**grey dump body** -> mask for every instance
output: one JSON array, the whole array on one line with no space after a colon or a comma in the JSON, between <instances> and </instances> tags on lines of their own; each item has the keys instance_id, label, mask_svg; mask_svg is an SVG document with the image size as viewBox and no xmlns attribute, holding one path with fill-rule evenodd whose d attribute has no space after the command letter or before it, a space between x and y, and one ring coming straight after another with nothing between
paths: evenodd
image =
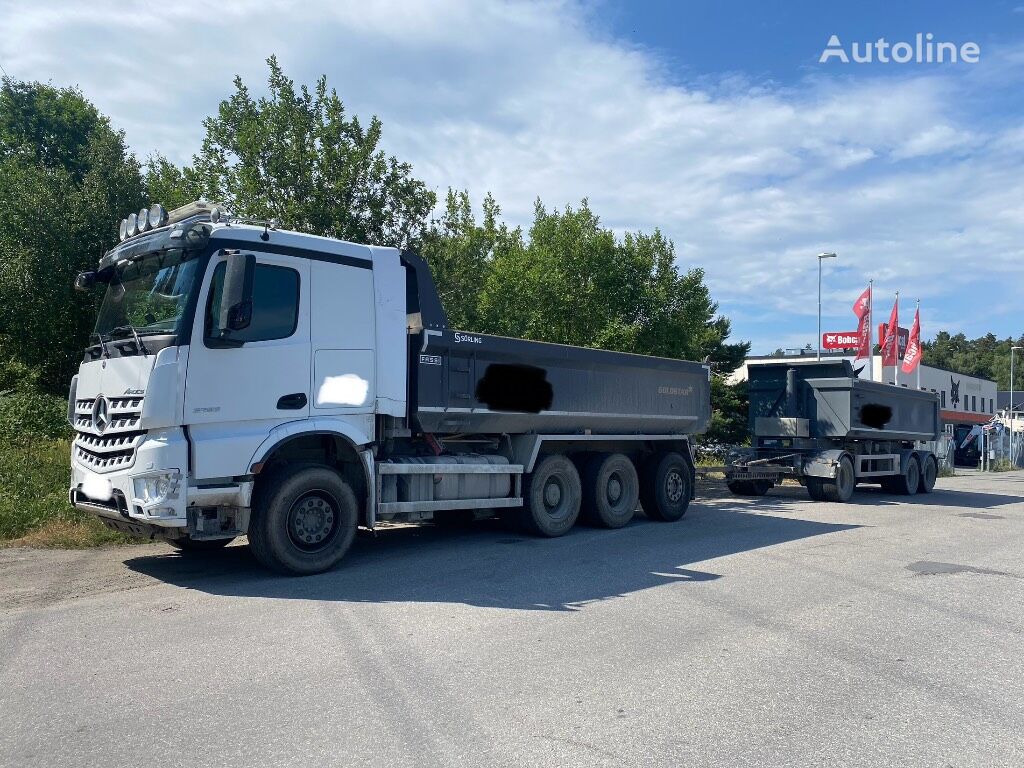
<instances>
[{"instance_id":1,"label":"grey dump body","mask_svg":"<svg viewBox=\"0 0 1024 768\"><path fill-rule=\"evenodd\" d=\"M844 361L801 364L765 364L750 367L748 390L750 401L750 429L757 436L779 436L764 434L771 419L806 419L807 438L842 439L872 439L902 441L928 441L937 439L939 431L939 403L934 393L855 378L850 362Z\"/></svg>"},{"instance_id":2,"label":"grey dump body","mask_svg":"<svg viewBox=\"0 0 1024 768\"><path fill-rule=\"evenodd\" d=\"M695 434L705 431L710 420L710 385L707 366L697 363L441 329L412 336L410 368L414 373L410 385L413 395L410 413L418 429L430 433L543 433L664 434Z\"/></svg>"}]
</instances>

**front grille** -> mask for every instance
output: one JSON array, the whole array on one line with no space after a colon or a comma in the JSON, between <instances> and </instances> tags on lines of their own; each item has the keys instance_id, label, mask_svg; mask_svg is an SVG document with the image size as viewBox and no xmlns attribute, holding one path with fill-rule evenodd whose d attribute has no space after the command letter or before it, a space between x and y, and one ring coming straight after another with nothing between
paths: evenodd
<instances>
[{"instance_id":1,"label":"front grille","mask_svg":"<svg viewBox=\"0 0 1024 768\"><path fill-rule=\"evenodd\" d=\"M107 425L101 430L92 422L97 399L78 399L75 403L75 424L76 436L73 450L75 459L82 465L99 472L106 472L131 466L134 462L137 448L144 438L145 430L140 429L143 397L116 397L107 399Z\"/></svg>"}]
</instances>

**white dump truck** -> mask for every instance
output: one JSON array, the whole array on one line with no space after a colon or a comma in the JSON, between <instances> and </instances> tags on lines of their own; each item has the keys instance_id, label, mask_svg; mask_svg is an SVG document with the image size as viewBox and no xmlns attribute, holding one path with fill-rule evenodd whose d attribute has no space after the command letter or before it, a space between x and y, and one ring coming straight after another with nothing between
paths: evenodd
<instances>
[{"instance_id":1,"label":"white dump truck","mask_svg":"<svg viewBox=\"0 0 1024 768\"><path fill-rule=\"evenodd\" d=\"M514 517L541 537L565 534L581 515L594 524L617 528L631 519L639 502L648 518L670 521L683 517L694 491L691 438L710 422L710 369L702 364L498 337L450 329L425 260L412 253L280 230L271 223L232 218L220 207L200 201L169 212L157 204L121 221L121 242L102 257L97 269L77 276L77 289L103 291L95 332L70 390L69 417L74 429L70 502L113 527L137 536L166 539L186 552L219 547L246 533L256 559L278 571L305 575L330 569L345 555L359 526L373 528L382 520L424 520L497 511Z\"/></svg>"}]
</instances>

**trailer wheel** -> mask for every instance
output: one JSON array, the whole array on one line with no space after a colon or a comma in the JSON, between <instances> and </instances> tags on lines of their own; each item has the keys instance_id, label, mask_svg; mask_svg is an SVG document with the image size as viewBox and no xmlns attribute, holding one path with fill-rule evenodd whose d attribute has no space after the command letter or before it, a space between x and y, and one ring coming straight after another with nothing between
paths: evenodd
<instances>
[{"instance_id":1,"label":"trailer wheel","mask_svg":"<svg viewBox=\"0 0 1024 768\"><path fill-rule=\"evenodd\" d=\"M925 459L922 469L919 487L919 492L924 493L930 493L934 488L936 482L938 471L937 462L934 456L929 455Z\"/></svg>"},{"instance_id":2,"label":"trailer wheel","mask_svg":"<svg viewBox=\"0 0 1024 768\"><path fill-rule=\"evenodd\" d=\"M639 497L639 480L635 467L628 457L622 454L599 454L590 457L583 470L583 510L588 523L608 528L619 528L630 522L634 516Z\"/></svg>"},{"instance_id":3,"label":"trailer wheel","mask_svg":"<svg viewBox=\"0 0 1024 768\"><path fill-rule=\"evenodd\" d=\"M690 468L686 461L679 453L669 452L653 456L644 468L640 489L640 497L642 508L649 519L668 522L677 521L685 515L692 495Z\"/></svg>"},{"instance_id":4,"label":"trailer wheel","mask_svg":"<svg viewBox=\"0 0 1024 768\"><path fill-rule=\"evenodd\" d=\"M825 501L826 499L823 489L823 481L817 478L809 477L806 480L806 486L808 493L812 500L817 501Z\"/></svg>"},{"instance_id":5,"label":"trailer wheel","mask_svg":"<svg viewBox=\"0 0 1024 768\"><path fill-rule=\"evenodd\" d=\"M548 537L556 537L566 534L575 523L580 513L582 494L579 474L571 459L561 455L549 455L539 460L534 469L524 480L524 505L521 511L521 521L527 530L537 535Z\"/></svg>"},{"instance_id":6,"label":"trailer wheel","mask_svg":"<svg viewBox=\"0 0 1024 768\"><path fill-rule=\"evenodd\" d=\"M901 475L892 478L896 492L902 495L913 495L918 492L921 482L921 470L919 462L916 456L911 456L906 468L905 472Z\"/></svg>"},{"instance_id":7,"label":"trailer wheel","mask_svg":"<svg viewBox=\"0 0 1024 768\"><path fill-rule=\"evenodd\" d=\"M852 497L856 483L855 475L852 461L847 456L843 456L838 465L835 479L821 483L821 490L824 500L836 503L845 503Z\"/></svg>"},{"instance_id":8,"label":"trailer wheel","mask_svg":"<svg viewBox=\"0 0 1024 768\"><path fill-rule=\"evenodd\" d=\"M248 534L251 551L261 564L280 573L303 575L323 572L335 566L350 548L356 532L359 510L355 494L339 473L327 466L305 466L293 469L283 469L266 478L262 478L254 503Z\"/></svg>"},{"instance_id":9,"label":"trailer wheel","mask_svg":"<svg viewBox=\"0 0 1024 768\"><path fill-rule=\"evenodd\" d=\"M734 495L749 496L764 496L775 484L769 480L760 479L758 480L735 480L727 482L727 487Z\"/></svg>"}]
</instances>

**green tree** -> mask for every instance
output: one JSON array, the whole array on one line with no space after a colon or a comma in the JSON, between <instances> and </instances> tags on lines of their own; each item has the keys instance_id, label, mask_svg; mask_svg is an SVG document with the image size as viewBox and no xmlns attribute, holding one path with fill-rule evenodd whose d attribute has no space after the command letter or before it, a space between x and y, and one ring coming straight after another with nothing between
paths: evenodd
<instances>
[{"instance_id":1,"label":"green tree","mask_svg":"<svg viewBox=\"0 0 1024 768\"><path fill-rule=\"evenodd\" d=\"M428 261L451 325L456 328L482 330L480 299L496 253L505 253L523 248L521 231L499 222L500 208L490 193L484 198L482 223L478 224L473 213L468 192L448 190L444 211L432 219L421 240L420 252Z\"/></svg>"},{"instance_id":2,"label":"green tree","mask_svg":"<svg viewBox=\"0 0 1024 768\"><path fill-rule=\"evenodd\" d=\"M1010 383L1010 351L1012 346L1024 346L1024 334L1015 339L1009 337L1001 340L991 333L975 339L968 339L962 332L954 335L942 330L934 339L923 343L923 363L945 368L969 375L981 376L995 380L999 390L1008 390ZM1023 358L1017 353L1014 375L1014 389L1019 390L1024 388Z\"/></svg>"},{"instance_id":3,"label":"green tree","mask_svg":"<svg viewBox=\"0 0 1024 768\"><path fill-rule=\"evenodd\" d=\"M147 160L145 172L145 184L149 201L162 203L169 211L204 197L204 193L193 173L188 173L171 162L165 157L156 153Z\"/></svg>"},{"instance_id":4,"label":"green tree","mask_svg":"<svg viewBox=\"0 0 1024 768\"><path fill-rule=\"evenodd\" d=\"M356 116L349 117L335 90L327 87L326 78L321 76L311 91L305 84L299 88L283 72L275 57L267 59L269 96L254 99L240 77L234 80L235 92L219 106L218 114L204 120L206 134L200 153L193 158L193 165L176 176L160 157L151 162L149 180L153 188L172 189L185 190L185 197L200 191L207 199L225 203L235 214L261 219L277 219L286 228L365 243L403 247L416 240L437 200L433 192L411 175L411 166L380 150L382 124L375 116L365 128Z\"/></svg>"},{"instance_id":5,"label":"green tree","mask_svg":"<svg viewBox=\"0 0 1024 768\"><path fill-rule=\"evenodd\" d=\"M117 242L117 227L121 217L145 204L139 165L126 149L123 136L76 90L4 79L0 88L0 356L37 372L40 387L53 393L65 392L94 321L95 298L75 293L71 285L77 272L95 266L99 256Z\"/></svg>"}]
</instances>

